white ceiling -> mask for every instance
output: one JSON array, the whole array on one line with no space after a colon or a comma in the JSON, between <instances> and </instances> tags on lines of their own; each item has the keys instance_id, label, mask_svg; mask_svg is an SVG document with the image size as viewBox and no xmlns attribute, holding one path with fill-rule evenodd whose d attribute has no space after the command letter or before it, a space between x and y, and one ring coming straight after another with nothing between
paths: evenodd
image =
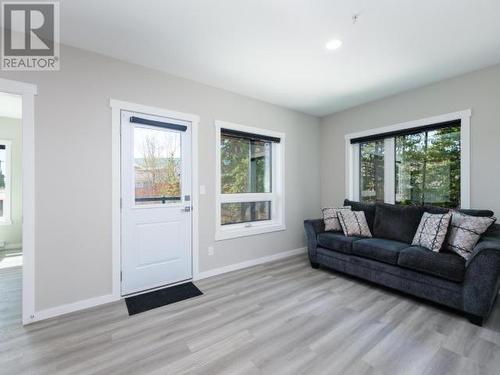
<instances>
[{"instance_id":1,"label":"white ceiling","mask_svg":"<svg viewBox=\"0 0 500 375\"><path fill-rule=\"evenodd\" d=\"M495 0L210 0L61 0L61 38L63 43L94 51L134 63L162 70L169 73L315 115L320 116L500 62L500 1ZM332 38L340 38L344 44L338 51L325 51L324 44ZM354 25L351 18L356 13L360 14L359 21Z\"/></svg>"}]
</instances>

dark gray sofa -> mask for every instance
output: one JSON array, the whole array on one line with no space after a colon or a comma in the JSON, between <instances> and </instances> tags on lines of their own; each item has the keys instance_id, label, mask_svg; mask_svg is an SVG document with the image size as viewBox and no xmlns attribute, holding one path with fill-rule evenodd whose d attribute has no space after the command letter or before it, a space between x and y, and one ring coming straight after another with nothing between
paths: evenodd
<instances>
[{"instance_id":1,"label":"dark gray sofa","mask_svg":"<svg viewBox=\"0 0 500 375\"><path fill-rule=\"evenodd\" d=\"M350 205L354 211L364 211L371 231L374 237L369 239L344 236L343 232L325 232L323 219L309 220L304 221L307 240L309 258L313 269L322 266L354 276L459 310L465 313L472 323L479 325L488 317L494 304L500 285L500 225L495 224L484 234L474 250L472 257L466 261L455 253L443 251L438 253L410 244L424 211L435 213L448 211L446 209L431 207L410 207L383 204L371 205L346 200L344 205ZM464 213L475 216L494 216L490 210L463 210Z\"/></svg>"}]
</instances>

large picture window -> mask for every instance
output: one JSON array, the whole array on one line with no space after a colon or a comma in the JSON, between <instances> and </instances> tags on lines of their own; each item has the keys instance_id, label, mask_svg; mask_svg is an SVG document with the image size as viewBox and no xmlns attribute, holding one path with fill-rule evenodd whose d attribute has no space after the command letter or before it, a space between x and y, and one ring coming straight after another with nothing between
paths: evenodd
<instances>
[{"instance_id":1,"label":"large picture window","mask_svg":"<svg viewBox=\"0 0 500 375\"><path fill-rule=\"evenodd\" d=\"M255 234L284 229L283 220L283 160L284 134L229 123L217 122L217 162L218 166L217 183L217 222L216 239L223 239Z\"/></svg>"},{"instance_id":2,"label":"large picture window","mask_svg":"<svg viewBox=\"0 0 500 375\"><path fill-rule=\"evenodd\" d=\"M430 131L425 131L415 134L399 136L395 138L395 161L396 195L395 200L397 204L424 204L455 208L460 207L460 126L451 126L446 128Z\"/></svg>"},{"instance_id":3,"label":"large picture window","mask_svg":"<svg viewBox=\"0 0 500 375\"><path fill-rule=\"evenodd\" d=\"M469 157L469 131L470 111L465 111L436 118L403 124L366 132L346 136L348 151L348 194L351 199L369 203L382 202L406 205L432 205L451 208L467 208L469 204L469 177L468 173ZM431 122L440 119L444 121Z\"/></svg>"}]
</instances>

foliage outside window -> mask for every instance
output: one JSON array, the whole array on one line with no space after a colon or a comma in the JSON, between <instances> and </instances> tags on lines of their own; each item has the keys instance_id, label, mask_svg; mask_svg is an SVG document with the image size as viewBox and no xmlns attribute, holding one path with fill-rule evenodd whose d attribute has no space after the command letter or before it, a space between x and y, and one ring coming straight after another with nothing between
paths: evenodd
<instances>
[{"instance_id":1,"label":"foliage outside window","mask_svg":"<svg viewBox=\"0 0 500 375\"><path fill-rule=\"evenodd\" d=\"M460 207L460 166L461 162L460 141L460 126L441 129L396 137L395 141L396 149L396 203L408 205L413 204L420 205L424 204L455 208Z\"/></svg>"},{"instance_id":2,"label":"foliage outside window","mask_svg":"<svg viewBox=\"0 0 500 375\"><path fill-rule=\"evenodd\" d=\"M360 197L361 201L369 203L382 202L384 201L384 140L380 141L374 141L360 144Z\"/></svg>"},{"instance_id":3,"label":"foliage outside window","mask_svg":"<svg viewBox=\"0 0 500 375\"><path fill-rule=\"evenodd\" d=\"M221 157L221 193L226 194L263 193L270 193L272 185L271 179L272 171L272 142L241 138L237 138L222 134L220 151ZM225 203L221 205L221 224L224 225L248 222L267 220L271 220L271 202L267 201L261 201L259 202L247 202Z\"/></svg>"},{"instance_id":4,"label":"foliage outside window","mask_svg":"<svg viewBox=\"0 0 500 375\"><path fill-rule=\"evenodd\" d=\"M227 203L222 203L221 207L222 211L221 224L224 225L258 221L271 220L271 201L262 201L260 202L249 202Z\"/></svg>"},{"instance_id":5,"label":"foliage outside window","mask_svg":"<svg viewBox=\"0 0 500 375\"><path fill-rule=\"evenodd\" d=\"M138 126L134 128L134 161L135 183L135 200L138 205L166 203L174 203L181 201L181 159L180 155L181 141L181 137L179 132L141 127Z\"/></svg>"},{"instance_id":6,"label":"foliage outside window","mask_svg":"<svg viewBox=\"0 0 500 375\"><path fill-rule=\"evenodd\" d=\"M234 137L223 135L221 137L221 191L223 194L244 193L267 193L271 192L271 178L272 168L271 164L272 152L272 142L268 142Z\"/></svg>"},{"instance_id":7,"label":"foliage outside window","mask_svg":"<svg viewBox=\"0 0 500 375\"><path fill-rule=\"evenodd\" d=\"M378 140L359 143L359 200L368 203L384 202L386 181L394 181L394 203L404 205L432 205L451 208L460 207L461 189L461 126L450 126L448 127L395 136L386 140L394 140L394 149L385 149L385 140ZM395 153L387 160L388 153ZM394 159L394 166L389 165Z\"/></svg>"}]
</instances>

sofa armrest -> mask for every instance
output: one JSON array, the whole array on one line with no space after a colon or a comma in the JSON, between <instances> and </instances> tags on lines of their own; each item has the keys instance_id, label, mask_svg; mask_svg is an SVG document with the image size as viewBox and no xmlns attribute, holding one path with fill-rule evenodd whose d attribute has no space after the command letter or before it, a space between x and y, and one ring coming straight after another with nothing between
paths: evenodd
<instances>
[{"instance_id":1,"label":"sofa armrest","mask_svg":"<svg viewBox=\"0 0 500 375\"><path fill-rule=\"evenodd\" d=\"M490 312L498 292L500 285L500 239L485 237L476 245L471 257L466 261L466 267L463 292L464 310L468 313L486 318Z\"/></svg>"},{"instance_id":2,"label":"sofa armrest","mask_svg":"<svg viewBox=\"0 0 500 375\"><path fill-rule=\"evenodd\" d=\"M324 232L324 223L323 219L314 219L310 220L305 220L304 225L307 241L308 252L311 262L316 262L316 257L317 239L317 235L322 232Z\"/></svg>"}]
</instances>

